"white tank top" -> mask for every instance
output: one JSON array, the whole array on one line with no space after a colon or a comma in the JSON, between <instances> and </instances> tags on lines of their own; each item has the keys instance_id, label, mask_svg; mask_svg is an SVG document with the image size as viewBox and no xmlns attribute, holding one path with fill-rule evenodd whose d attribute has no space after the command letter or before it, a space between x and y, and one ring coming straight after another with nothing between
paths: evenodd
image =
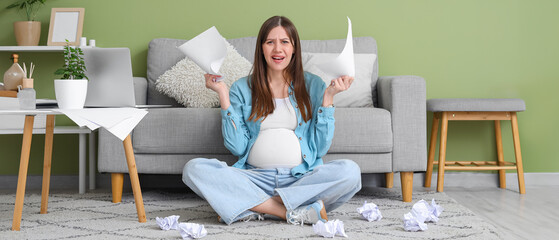
<instances>
[{"instance_id":1,"label":"white tank top","mask_svg":"<svg viewBox=\"0 0 559 240\"><path fill-rule=\"evenodd\" d=\"M283 99L274 99L275 105L275 109L273 113L268 115L262 123L257 139L251 149L247 160L248 164L258 168L291 168L300 165L302 161L300 143L294 131L297 126L297 120L295 112L288 97Z\"/></svg>"}]
</instances>

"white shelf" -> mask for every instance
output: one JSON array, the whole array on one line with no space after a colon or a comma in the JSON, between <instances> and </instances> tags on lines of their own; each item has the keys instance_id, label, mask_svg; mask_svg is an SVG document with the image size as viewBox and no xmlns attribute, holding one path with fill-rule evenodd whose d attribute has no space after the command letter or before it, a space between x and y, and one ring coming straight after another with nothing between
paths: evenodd
<instances>
[{"instance_id":1,"label":"white shelf","mask_svg":"<svg viewBox=\"0 0 559 240\"><path fill-rule=\"evenodd\" d=\"M64 50L64 46L0 46L0 52L60 52Z\"/></svg>"},{"instance_id":2,"label":"white shelf","mask_svg":"<svg viewBox=\"0 0 559 240\"><path fill-rule=\"evenodd\" d=\"M88 134L92 132L91 130L85 127L71 126L55 126L53 129L53 134ZM0 129L0 134L23 134L23 129ZM33 134L45 134L46 129L44 128L34 128L33 130Z\"/></svg>"}]
</instances>

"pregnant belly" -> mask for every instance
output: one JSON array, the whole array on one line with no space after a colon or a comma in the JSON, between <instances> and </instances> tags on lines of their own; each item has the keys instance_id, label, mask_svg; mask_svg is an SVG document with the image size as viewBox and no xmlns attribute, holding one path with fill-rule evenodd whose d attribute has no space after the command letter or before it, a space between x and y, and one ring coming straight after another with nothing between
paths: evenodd
<instances>
[{"instance_id":1,"label":"pregnant belly","mask_svg":"<svg viewBox=\"0 0 559 240\"><path fill-rule=\"evenodd\" d=\"M260 168L292 168L302 163L300 143L297 137L293 131L288 129L267 129L260 132L249 154L248 160L248 164Z\"/></svg>"}]
</instances>

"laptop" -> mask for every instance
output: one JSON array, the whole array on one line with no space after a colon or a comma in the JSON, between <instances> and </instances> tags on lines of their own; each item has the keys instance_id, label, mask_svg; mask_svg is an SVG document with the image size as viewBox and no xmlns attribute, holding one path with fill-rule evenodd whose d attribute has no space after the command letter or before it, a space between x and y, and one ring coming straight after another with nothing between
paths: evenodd
<instances>
[{"instance_id":1,"label":"laptop","mask_svg":"<svg viewBox=\"0 0 559 240\"><path fill-rule=\"evenodd\" d=\"M85 107L136 107L140 108L155 107L171 107L171 105L135 105L134 85L131 62L130 51L128 48L87 48L83 49L84 55L84 60L86 67L86 75L89 80L86 99L85 103Z\"/></svg>"}]
</instances>

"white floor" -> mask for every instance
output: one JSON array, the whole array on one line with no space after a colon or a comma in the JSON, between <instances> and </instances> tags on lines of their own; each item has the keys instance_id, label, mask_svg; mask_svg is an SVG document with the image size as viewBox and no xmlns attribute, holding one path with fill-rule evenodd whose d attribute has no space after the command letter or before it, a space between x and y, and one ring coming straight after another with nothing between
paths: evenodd
<instances>
[{"instance_id":1,"label":"white floor","mask_svg":"<svg viewBox=\"0 0 559 240\"><path fill-rule=\"evenodd\" d=\"M527 187L524 195L519 194L516 188L501 189L494 187L478 187L474 188L454 187L445 187L444 192L461 204L468 208L494 225L501 231L504 239L559 239L559 186L543 186L541 187ZM422 191L425 189L414 188L414 190Z\"/></svg>"}]
</instances>

